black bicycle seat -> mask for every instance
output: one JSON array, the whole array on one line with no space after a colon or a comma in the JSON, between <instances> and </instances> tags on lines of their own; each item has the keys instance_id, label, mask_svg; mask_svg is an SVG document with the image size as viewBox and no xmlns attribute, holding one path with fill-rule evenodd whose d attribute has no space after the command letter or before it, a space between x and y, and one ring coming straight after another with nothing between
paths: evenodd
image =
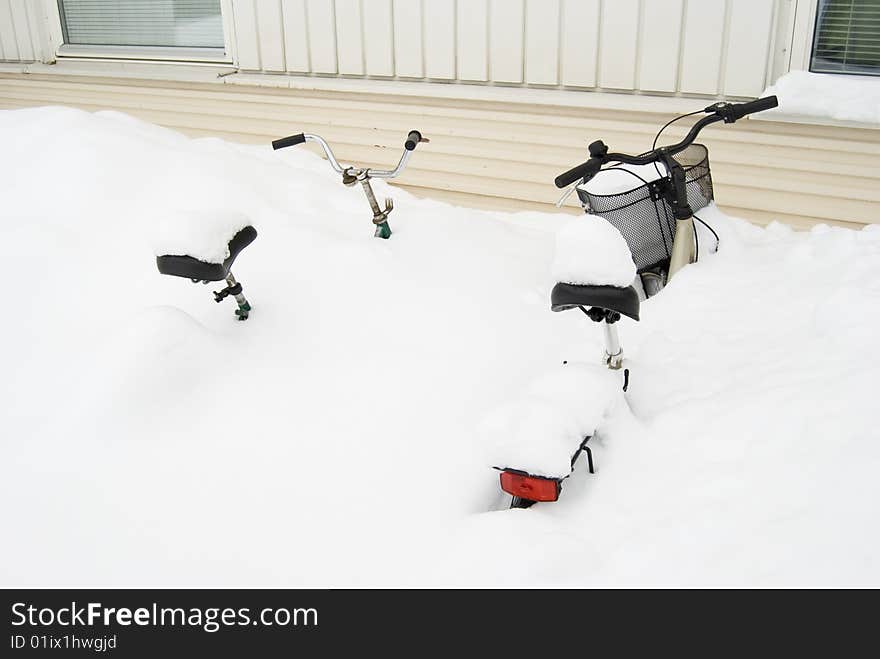
<instances>
[{"instance_id":1,"label":"black bicycle seat","mask_svg":"<svg viewBox=\"0 0 880 659\"><path fill-rule=\"evenodd\" d=\"M637 292L632 286L624 287L589 285L575 285L560 282L555 285L551 293L551 310L556 311L563 311L580 307L596 307L617 312L638 321L639 317L640 300Z\"/></svg>"},{"instance_id":2,"label":"black bicycle seat","mask_svg":"<svg viewBox=\"0 0 880 659\"><path fill-rule=\"evenodd\" d=\"M239 253L257 237L257 233L254 227L249 225L238 231L228 243L229 255L222 263L210 263L185 255L167 255L157 256L156 260L158 269L163 274L177 276L199 281L218 281L226 279L232 265Z\"/></svg>"}]
</instances>

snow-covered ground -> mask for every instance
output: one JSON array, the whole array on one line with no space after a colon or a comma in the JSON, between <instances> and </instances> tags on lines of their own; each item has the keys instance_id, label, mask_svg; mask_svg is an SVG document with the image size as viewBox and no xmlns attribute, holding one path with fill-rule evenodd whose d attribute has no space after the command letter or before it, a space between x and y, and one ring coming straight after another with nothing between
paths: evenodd
<instances>
[{"instance_id":1,"label":"snow-covered ground","mask_svg":"<svg viewBox=\"0 0 880 659\"><path fill-rule=\"evenodd\" d=\"M597 361L602 336L582 314L549 312L554 235L570 216L479 212L419 199L396 189L391 240L375 240L361 190L344 188L323 162L309 152L196 140L117 114L43 108L0 112L0 226L4 247L0 265L7 311L0 335L0 529L0 584L381 586L412 585L880 585L880 432L877 421L880 229L856 231L825 227L798 234L779 224L762 230L708 208L700 213L721 234L722 250L683 271L661 295L642 305L642 322L620 321L620 332L633 375L626 405L616 407L592 442L598 472L591 476L582 465L566 483L560 503L523 510L498 510L497 473L490 470L478 436L488 413L520 398L539 374L567 360ZM156 227L175 214L246 213L261 233L234 267L254 308L249 321L235 322L232 302L215 305L207 287L157 273L153 253Z\"/></svg>"}]
</instances>

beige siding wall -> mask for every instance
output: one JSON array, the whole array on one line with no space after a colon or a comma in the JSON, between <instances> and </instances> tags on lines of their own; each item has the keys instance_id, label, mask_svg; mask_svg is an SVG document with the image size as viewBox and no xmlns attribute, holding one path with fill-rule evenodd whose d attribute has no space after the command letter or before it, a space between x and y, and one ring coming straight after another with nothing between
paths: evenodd
<instances>
[{"instance_id":1,"label":"beige siding wall","mask_svg":"<svg viewBox=\"0 0 880 659\"><path fill-rule=\"evenodd\" d=\"M399 184L420 194L480 207L551 210L558 193L551 182L557 173L583 160L586 143L601 137L616 150L637 152L649 148L656 129L673 115L635 102L629 110L574 107L559 104L468 100L434 96L427 85L425 95L285 89L202 83L163 82L127 79L7 73L0 75L0 110L58 103L87 110L114 109L196 136L215 135L242 142L266 144L275 137L302 131L321 134L332 142L340 159L370 165L393 164L406 131L417 127L432 141L418 151ZM880 221L880 130L762 121L743 121L734 126L712 127L703 134L710 151L718 203L732 213L763 223L775 219L801 227L825 221L854 226ZM669 131L670 138L683 134L682 128Z\"/></svg>"}]
</instances>

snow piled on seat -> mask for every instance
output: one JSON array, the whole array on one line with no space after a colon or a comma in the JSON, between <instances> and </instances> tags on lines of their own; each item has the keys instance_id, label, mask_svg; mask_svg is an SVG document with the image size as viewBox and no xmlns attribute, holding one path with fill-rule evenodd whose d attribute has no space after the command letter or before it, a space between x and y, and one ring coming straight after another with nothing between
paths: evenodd
<instances>
[{"instance_id":1,"label":"snow piled on seat","mask_svg":"<svg viewBox=\"0 0 880 659\"><path fill-rule=\"evenodd\" d=\"M552 268L552 275L556 281L578 285L592 285L626 287L632 284L636 275L636 268L625 240L619 231L605 219L599 216L587 216L572 221L561 228L557 233L555 257Z\"/></svg>"},{"instance_id":2,"label":"snow piled on seat","mask_svg":"<svg viewBox=\"0 0 880 659\"><path fill-rule=\"evenodd\" d=\"M229 241L242 229L252 224L250 218L243 213L219 209L207 209L203 210L183 211L170 210L156 220L152 245L155 256L172 255L190 256L204 262L220 264L229 256Z\"/></svg>"}]
</instances>

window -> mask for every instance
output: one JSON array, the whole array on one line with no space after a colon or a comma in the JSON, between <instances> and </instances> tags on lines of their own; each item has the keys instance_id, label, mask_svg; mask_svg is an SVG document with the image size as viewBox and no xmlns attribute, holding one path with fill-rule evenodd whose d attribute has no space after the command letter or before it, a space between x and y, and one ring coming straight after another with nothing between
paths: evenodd
<instances>
[{"instance_id":1,"label":"window","mask_svg":"<svg viewBox=\"0 0 880 659\"><path fill-rule=\"evenodd\" d=\"M816 72L880 75L880 0L819 0L810 70Z\"/></svg>"},{"instance_id":2,"label":"window","mask_svg":"<svg viewBox=\"0 0 880 659\"><path fill-rule=\"evenodd\" d=\"M148 47L222 50L225 46L220 0L58 0L63 36L65 45L128 48Z\"/></svg>"}]
</instances>

